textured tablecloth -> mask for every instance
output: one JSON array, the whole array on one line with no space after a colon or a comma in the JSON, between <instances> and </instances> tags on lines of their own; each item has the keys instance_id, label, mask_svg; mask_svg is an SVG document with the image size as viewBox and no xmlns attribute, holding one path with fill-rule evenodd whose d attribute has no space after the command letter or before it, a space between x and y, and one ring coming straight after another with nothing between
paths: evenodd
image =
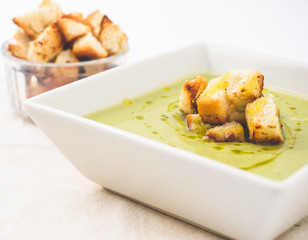
<instances>
[{"instance_id":1,"label":"textured tablecloth","mask_svg":"<svg viewBox=\"0 0 308 240\"><path fill-rule=\"evenodd\" d=\"M0 211L0 239L8 240L65 239L94 239L183 239L188 240L193 239L218 240L223 238L129 200L112 193L84 178L62 155L32 122L24 119L14 113L9 104L5 90L3 77L0 81ZM282 240L296 239L301 240L308 239L308 216L277 239Z\"/></svg>"}]
</instances>

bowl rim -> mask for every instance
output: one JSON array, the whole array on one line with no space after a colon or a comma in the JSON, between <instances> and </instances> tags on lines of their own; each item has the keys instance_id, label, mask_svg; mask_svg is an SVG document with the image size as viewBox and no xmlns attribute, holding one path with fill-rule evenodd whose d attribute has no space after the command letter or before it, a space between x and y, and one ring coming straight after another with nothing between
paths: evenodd
<instances>
[{"instance_id":1,"label":"bowl rim","mask_svg":"<svg viewBox=\"0 0 308 240\"><path fill-rule=\"evenodd\" d=\"M103 58L84 61L75 62L67 63L58 63L48 62L44 63L40 62L35 62L27 60L22 59L9 54L8 47L9 44L13 42L13 38L10 38L3 43L1 47L1 52L3 57L7 60L11 62L13 62L20 65L30 66L45 67L63 67L67 66L72 67L78 67L94 65L109 63L111 63L119 58L123 57L128 53L129 49L125 50L122 51L117 54L113 55Z\"/></svg>"}]
</instances>

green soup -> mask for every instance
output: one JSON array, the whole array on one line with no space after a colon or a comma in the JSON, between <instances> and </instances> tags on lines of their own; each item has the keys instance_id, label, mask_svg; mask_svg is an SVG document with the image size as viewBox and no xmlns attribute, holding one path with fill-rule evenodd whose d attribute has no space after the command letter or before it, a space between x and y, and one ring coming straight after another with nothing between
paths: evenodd
<instances>
[{"instance_id":1,"label":"green soup","mask_svg":"<svg viewBox=\"0 0 308 240\"><path fill-rule=\"evenodd\" d=\"M205 129L201 129L197 132L191 132L187 130L185 115L181 113L178 109L179 96L184 80L180 80L175 83L148 93L133 99L126 99L122 103L89 114L84 117L131 132L154 140L204 156L211 158L216 160L274 180L280 180L284 179L308 163L308 148L307 144L308 128L308 100L295 95L280 91L264 89L263 94L273 93L276 105L280 108L280 118L283 125L283 133L285 141L283 144L275 145L263 145L248 143L218 143L204 138ZM207 74L202 74L209 80L217 76ZM185 80L193 79L195 77L185 78Z\"/></svg>"}]
</instances>

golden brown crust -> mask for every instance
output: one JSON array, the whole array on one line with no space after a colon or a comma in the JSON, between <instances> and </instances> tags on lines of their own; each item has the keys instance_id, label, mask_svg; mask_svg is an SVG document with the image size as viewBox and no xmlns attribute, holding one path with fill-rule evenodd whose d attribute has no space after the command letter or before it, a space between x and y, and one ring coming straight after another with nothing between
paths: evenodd
<instances>
[{"instance_id":1,"label":"golden brown crust","mask_svg":"<svg viewBox=\"0 0 308 240\"><path fill-rule=\"evenodd\" d=\"M232 122L230 123L225 123L224 125L215 127L211 129L209 129L206 133L206 137L209 139L219 142L243 142L245 141L244 134L244 130L240 123Z\"/></svg>"},{"instance_id":2,"label":"golden brown crust","mask_svg":"<svg viewBox=\"0 0 308 240\"><path fill-rule=\"evenodd\" d=\"M235 120L243 124L245 123L244 114L239 114L245 110L247 103L251 102L258 98L262 95L263 83L264 76L257 71L249 69L243 70L234 70L225 74L223 76L211 81L209 85L197 100L198 111L204 123L215 124L223 124L229 120ZM235 108L232 110L231 105Z\"/></svg>"},{"instance_id":3,"label":"golden brown crust","mask_svg":"<svg viewBox=\"0 0 308 240\"><path fill-rule=\"evenodd\" d=\"M212 80L205 89L200 95L196 101L197 105L198 112L203 122L209 124L214 125L223 124L227 122L229 118L229 112L230 104L226 94L226 89L228 86L228 82L226 81L224 76L217 78Z\"/></svg>"},{"instance_id":4,"label":"golden brown crust","mask_svg":"<svg viewBox=\"0 0 308 240\"><path fill-rule=\"evenodd\" d=\"M127 44L128 38L126 34L120 29L118 25L114 23L105 15L103 18L102 22L101 31L99 35L99 40L104 48L106 49L109 55L113 55L119 53L119 52L127 50Z\"/></svg>"},{"instance_id":5,"label":"golden brown crust","mask_svg":"<svg viewBox=\"0 0 308 240\"><path fill-rule=\"evenodd\" d=\"M207 85L207 79L199 75L195 79L191 81L187 81L183 84L182 89L180 96L179 108L183 113L188 114L192 114L197 113L197 109L196 100L202 92L203 92Z\"/></svg>"},{"instance_id":6,"label":"golden brown crust","mask_svg":"<svg viewBox=\"0 0 308 240\"><path fill-rule=\"evenodd\" d=\"M261 97L263 88L264 76L256 70L248 69L243 70L235 70L227 73L227 81L229 81L229 85L227 91L227 95L230 101L235 107L236 111L240 112L244 112L247 104Z\"/></svg>"},{"instance_id":7,"label":"golden brown crust","mask_svg":"<svg viewBox=\"0 0 308 240\"><path fill-rule=\"evenodd\" d=\"M276 106L273 101L273 97L270 93L267 97L263 97L258 99L253 102L248 104L246 108L246 113L245 111L247 125L249 132L249 138L251 142L255 143L272 144L283 143L284 141L282 133L282 125L279 120L279 110Z\"/></svg>"},{"instance_id":8,"label":"golden brown crust","mask_svg":"<svg viewBox=\"0 0 308 240\"><path fill-rule=\"evenodd\" d=\"M73 12L63 15L63 18L68 18L73 20L82 24L87 25L90 27L88 21L84 18L82 13L78 12Z\"/></svg>"},{"instance_id":9,"label":"golden brown crust","mask_svg":"<svg viewBox=\"0 0 308 240\"><path fill-rule=\"evenodd\" d=\"M57 21L57 25L62 33L66 41L69 42L77 38L85 35L89 32L91 31L90 27L69 18L62 18Z\"/></svg>"},{"instance_id":10,"label":"golden brown crust","mask_svg":"<svg viewBox=\"0 0 308 240\"><path fill-rule=\"evenodd\" d=\"M8 49L9 53L14 56L22 59L27 60L27 51L19 45L17 44L9 44Z\"/></svg>"},{"instance_id":11,"label":"golden brown crust","mask_svg":"<svg viewBox=\"0 0 308 240\"><path fill-rule=\"evenodd\" d=\"M86 20L91 27L92 29L93 35L97 38L99 38L99 35L101 31L101 28L104 15L103 16L99 10L97 10L87 16Z\"/></svg>"},{"instance_id":12,"label":"golden brown crust","mask_svg":"<svg viewBox=\"0 0 308 240\"><path fill-rule=\"evenodd\" d=\"M62 50L63 46L63 42L62 35L59 30L55 24L51 24L34 40L30 43L28 53L28 60L38 62L47 62L53 60L60 51Z\"/></svg>"},{"instance_id":13,"label":"golden brown crust","mask_svg":"<svg viewBox=\"0 0 308 240\"><path fill-rule=\"evenodd\" d=\"M37 34L36 32L32 30L28 25L27 27L27 24L23 22L22 18L18 17L14 17L12 20L16 25L22 29L23 29L23 31L27 33L28 36L31 36L31 38L35 38Z\"/></svg>"},{"instance_id":14,"label":"golden brown crust","mask_svg":"<svg viewBox=\"0 0 308 240\"><path fill-rule=\"evenodd\" d=\"M85 60L102 58L119 53L123 51L127 50L127 37L125 33L121 31L120 27L111 21L108 17L104 15L98 10L94 11L85 18L81 12L71 12L67 14L63 13L59 5L49 0L43 0L38 8L34 11L27 13L22 16L14 17L13 21L19 28L14 37L18 44L12 44L7 48L10 54L19 58L36 62L49 62L54 60L56 55L63 49L73 49L75 45L74 51L80 60ZM58 36L46 35L46 31L50 31L50 26L56 25L60 33ZM81 37L85 37L90 31L96 39L91 39L87 38L87 42ZM105 63L101 69L105 69L111 67ZM58 40L62 38L60 45ZM90 72L95 71L91 68Z\"/></svg>"},{"instance_id":15,"label":"golden brown crust","mask_svg":"<svg viewBox=\"0 0 308 240\"><path fill-rule=\"evenodd\" d=\"M204 96L200 96L197 100L197 104L198 112L203 122L203 123L207 123L212 125L216 125L223 124L227 122L229 118L229 110L230 104L226 96L225 90L221 90L212 95Z\"/></svg>"},{"instance_id":16,"label":"golden brown crust","mask_svg":"<svg viewBox=\"0 0 308 240\"><path fill-rule=\"evenodd\" d=\"M58 19L62 17L63 14L59 5L55 3L48 0L44 0L38 9L30 13L25 14L24 16L16 17L13 18L13 22L22 29L27 35L33 39L34 39L50 24L55 23Z\"/></svg>"},{"instance_id":17,"label":"golden brown crust","mask_svg":"<svg viewBox=\"0 0 308 240\"><path fill-rule=\"evenodd\" d=\"M194 84L187 82L183 85L180 97L180 109L187 114L186 119L189 131L203 124L220 125L207 131L205 136L219 142L230 141L244 141L244 135L243 126L247 125L249 133L249 140L254 143L271 144L284 143L282 132L282 125L279 120L280 110L273 102L273 96L270 94L264 98L262 93L264 80L264 76L256 70L247 69L243 70L234 70L222 76L211 81L200 95L201 90ZM195 108L195 103L197 106L197 112Z\"/></svg>"},{"instance_id":18,"label":"golden brown crust","mask_svg":"<svg viewBox=\"0 0 308 240\"><path fill-rule=\"evenodd\" d=\"M72 50L76 57L80 59L94 59L103 58L107 56L109 56L108 55L107 51L103 48L96 38L93 36L91 32L88 33L88 34L84 36L79 38L74 42Z\"/></svg>"}]
</instances>

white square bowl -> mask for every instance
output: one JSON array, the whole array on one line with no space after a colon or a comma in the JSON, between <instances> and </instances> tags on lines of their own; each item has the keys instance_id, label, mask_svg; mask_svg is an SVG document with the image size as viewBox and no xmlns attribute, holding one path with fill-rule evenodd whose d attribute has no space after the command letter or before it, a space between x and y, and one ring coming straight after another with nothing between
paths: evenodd
<instances>
[{"instance_id":1,"label":"white square bowl","mask_svg":"<svg viewBox=\"0 0 308 240\"><path fill-rule=\"evenodd\" d=\"M83 175L92 181L113 191L198 226L231 238L262 240L273 239L308 214L308 166L304 167L283 181L273 181L199 155L179 149L103 124L81 117L84 115L120 102L125 98L133 98L184 76L201 73L224 73L234 68L255 68L264 75L266 83L303 94L308 96L308 66L247 51L205 43L199 43L136 63L116 68L43 94L26 101L25 110L34 121Z\"/></svg>"}]
</instances>

